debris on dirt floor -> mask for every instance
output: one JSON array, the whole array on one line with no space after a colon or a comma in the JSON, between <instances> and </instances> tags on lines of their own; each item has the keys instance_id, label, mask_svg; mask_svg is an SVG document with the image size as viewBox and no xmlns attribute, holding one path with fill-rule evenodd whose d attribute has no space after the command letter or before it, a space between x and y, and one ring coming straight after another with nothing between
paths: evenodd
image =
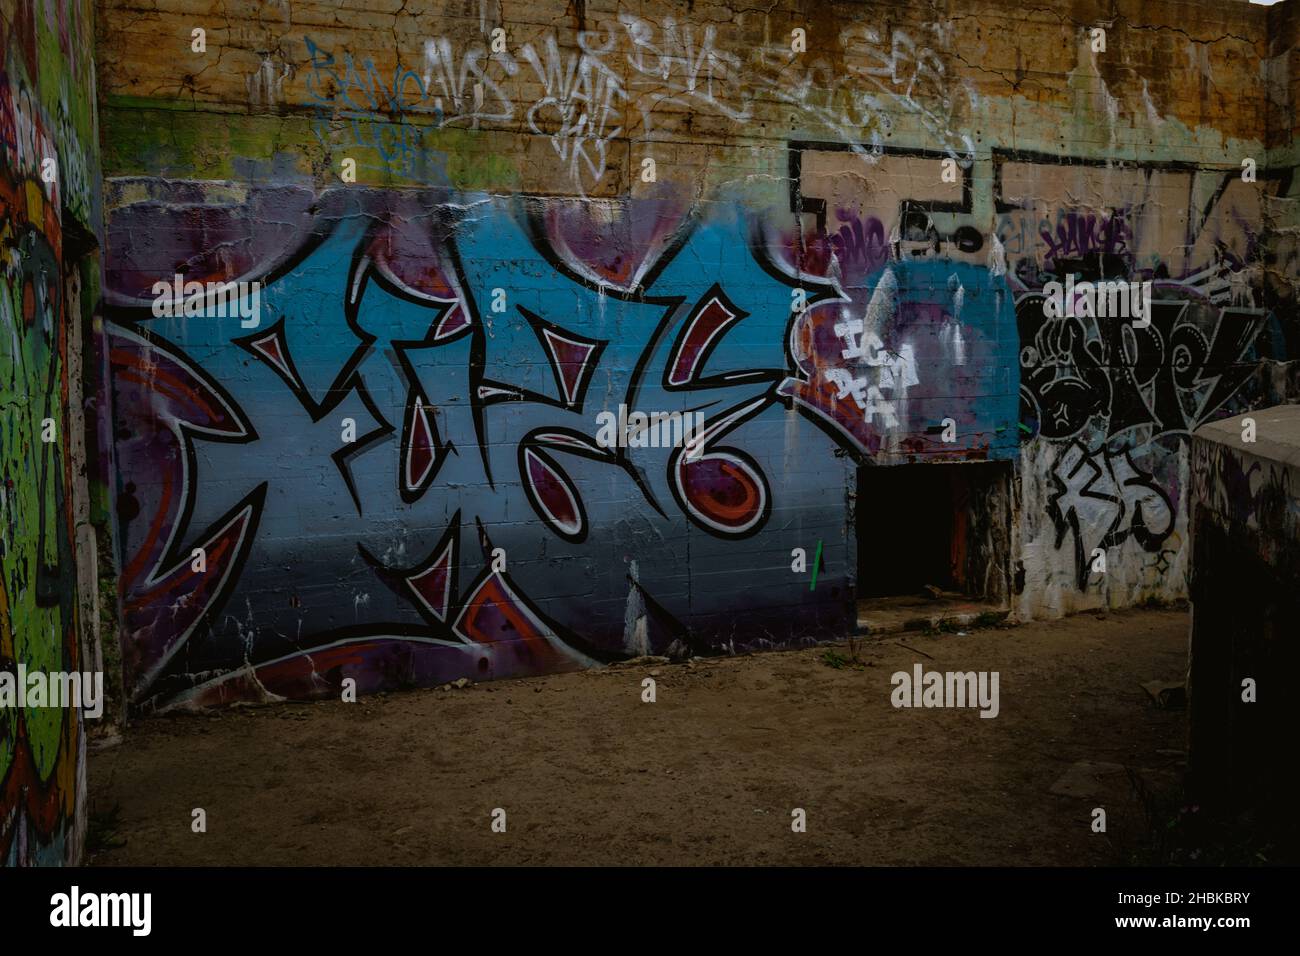
<instances>
[{"instance_id":1,"label":"debris on dirt floor","mask_svg":"<svg viewBox=\"0 0 1300 956\"><path fill-rule=\"evenodd\" d=\"M464 689L473 686L473 682L466 678L462 677L453 682L448 683L441 686L442 690L447 691L453 689Z\"/></svg>"},{"instance_id":2,"label":"debris on dirt floor","mask_svg":"<svg viewBox=\"0 0 1300 956\"><path fill-rule=\"evenodd\" d=\"M931 660L935 659L927 653L902 642L903 641L895 641L894 643L898 646L917 654L919 654Z\"/></svg>"},{"instance_id":3,"label":"debris on dirt floor","mask_svg":"<svg viewBox=\"0 0 1300 956\"><path fill-rule=\"evenodd\" d=\"M1183 709L1186 705L1186 691L1184 682L1170 682L1154 680L1140 685L1150 695L1157 708L1168 710L1176 710Z\"/></svg>"},{"instance_id":4,"label":"debris on dirt floor","mask_svg":"<svg viewBox=\"0 0 1300 956\"><path fill-rule=\"evenodd\" d=\"M937 600L941 598L943 594L942 589L932 584L928 584L924 586L925 592L931 597Z\"/></svg>"},{"instance_id":5,"label":"debris on dirt floor","mask_svg":"<svg viewBox=\"0 0 1300 956\"><path fill-rule=\"evenodd\" d=\"M666 656L642 655L628 660L612 663L610 667L633 667L666 664L672 663L671 659Z\"/></svg>"},{"instance_id":6,"label":"debris on dirt floor","mask_svg":"<svg viewBox=\"0 0 1300 956\"><path fill-rule=\"evenodd\" d=\"M847 657L832 649L828 649L823 652L819 659L821 663L836 670L848 668L861 670L875 665L873 661L863 660L859 657L856 647L850 649L850 653Z\"/></svg>"},{"instance_id":7,"label":"debris on dirt floor","mask_svg":"<svg viewBox=\"0 0 1300 956\"><path fill-rule=\"evenodd\" d=\"M115 748L121 744L123 740L123 735L115 729L109 732L90 737L88 741L88 749L94 752L99 752Z\"/></svg>"},{"instance_id":8,"label":"debris on dirt floor","mask_svg":"<svg viewBox=\"0 0 1300 956\"><path fill-rule=\"evenodd\" d=\"M1103 796L1124 779L1124 767L1119 763L1079 761L1067 768L1049 789L1050 793L1061 796L1080 798Z\"/></svg>"},{"instance_id":9,"label":"debris on dirt floor","mask_svg":"<svg viewBox=\"0 0 1300 956\"><path fill-rule=\"evenodd\" d=\"M692 649L679 639L674 639L670 645L666 649L665 653L670 660L676 662L689 661L694 655Z\"/></svg>"},{"instance_id":10,"label":"debris on dirt floor","mask_svg":"<svg viewBox=\"0 0 1300 956\"><path fill-rule=\"evenodd\" d=\"M1112 799L1118 795L1128 795L1134 786L1139 785L1148 792L1166 792L1176 785L1179 775L1168 770L1151 768L1131 768L1118 763L1102 761L1078 761L1068 767L1049 788L1049 792L1055 795L1082 799L1099 800Z\"/></svg>"}]
</instances>

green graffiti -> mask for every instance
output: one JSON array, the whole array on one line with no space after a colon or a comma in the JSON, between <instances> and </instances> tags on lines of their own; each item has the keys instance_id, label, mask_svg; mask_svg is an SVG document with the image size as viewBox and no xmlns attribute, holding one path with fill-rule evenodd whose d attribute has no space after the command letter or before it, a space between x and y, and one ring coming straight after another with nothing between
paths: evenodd
<instances>
[{"instance_id":1,"label":"green graffiti","mask_svg":"<svg viewBox=\"0 0 1300 956\"><path fill-rule=\"evenodd\" d=\"M60 270L51 250L39 235L31 231L19 241L20 265L0 278L0 338L9 346L0 350L0 557L0 607L4 612L0 625L2 654L30 670L66 670L65 651L72 623L65 568L69 559L67 519L63 509L62 361L60 353ZM29 708L24 711L25 730L40 779L48 779L57 764L64 713L57 708ZM5 709L0 716L5 723L4 748L0 753L0 778L9 768L16 735L13 712Z\"/></svg>"}]
</instances>

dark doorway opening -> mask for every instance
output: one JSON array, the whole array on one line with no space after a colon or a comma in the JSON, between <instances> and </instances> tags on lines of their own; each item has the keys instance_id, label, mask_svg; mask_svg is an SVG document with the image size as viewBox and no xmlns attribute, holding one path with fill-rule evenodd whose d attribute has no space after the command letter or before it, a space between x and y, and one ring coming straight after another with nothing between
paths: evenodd
<instances>
[{"instance_id":1,"label":"dark doorway opening","mask_svg":"<svg viewBox=\"0 0 1300 956\"><path fill-rule=\"evenodd\" d=\"M859 467L856 524L858 547L858 597L867 598L920 593L928 586L952 590L956 584L950 563L953 520L949 473L953 468L931 464Z\"/></svg>"},{"instance_id":2,"label":"dark doorway opening","mask_svg":"<svg viewBox=\"0 0 1300 956\"><path fill-rule=\"evenodd\" d=\"M859 467L857 476L856 521L858 563L857 595L860 600L899 596L966 597L1004 604L1009 597L1010 485L1010 462L966 462L958 464L930 463Z\"/></svg>"}]
</instances>

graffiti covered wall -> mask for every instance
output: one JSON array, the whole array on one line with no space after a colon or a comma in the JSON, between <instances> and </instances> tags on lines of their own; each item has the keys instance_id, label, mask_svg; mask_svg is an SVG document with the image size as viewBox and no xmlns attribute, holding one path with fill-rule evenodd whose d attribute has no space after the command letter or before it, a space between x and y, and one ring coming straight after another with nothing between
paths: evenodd
<instances>
[{"instance_id":1,"label":"graffiti covered wall","mask_svg":"<svg viewBox=\"0 0 1300 956\"><path fill-rule=\"evenodd\" d=\"M203 203L200 236L243 237L252 207L302 229L287 241L267 242L268 261L239 263L238 275L260 283L261 321L153 317L147 296L165 265L141 255L116 260L109 282L135 292L140 305L115 307L109 336L120 456L119 529L127 556L122 581L126 629L139 638L126 650L137 693L215 700L250 692L301 695L355 673L364 687L546 670L699 642L788 638L787 616L841 623L845 596L833 584L817 595L789 572L790 541L826 539L831 555L843 552L841 518L817 502L818 474L835 461L832 442L808 422L787 416L779 392L790 383L791 272L766 252L751 220L732 206L697 222L668 206L631 205L633 222L659 220L660 230L637 240L662 247L651 268L626 273L619 259L632 251L587 244L592 210L500 198L336 189L322 195L283 189L227 207ZM662 441L652 425L619 448L598 443L597 414L625 409L700 414L699 455ZM109 233L171 234L171 201L119 208ZM745 568L740 628L734 591L702 587L686 571L700 565ZM205 276L204 249L185 256Z\"/></svg>"},{"instance_id":2,"label":"graffiti covered wall","mask_svg":"<svg viewBox=\"0 0 1300 956\"><path fill-rule=\"evenodd\" d=\"M1070 611L1098 602L1120 604L1185 595L1187 562L1187 455L1191 431L1206 421L1294 396L1294 370L1286 362L1298 346L1290 287L1272 288L1264 281L1266 204L1293 191L1291 170L1266 173L1258 182L1244 183L1239 172L1153 165L1117 173L1092 163L1026 162L1011 158L998 164L999 241L1007 254L1009 283L1016 291L1021 347L1022 513L1026 605ZM1119 279L1152 283L1149 323L1119 322L1104 316L1045 316L1043 288L1069 275L1091 282ZM1069 197L1096 195L1104 189L1107 203L1082 205ZM1094 570L1098 550L1105 553L1104 570Z\"/></svg>"},{"instance_id":3,"label":"graffiti covered wall","mask_svg":"<svg viewBox=\"0 0 1300 956\"><path fill-rule=\"evenodd\" d=\"M0 279L0 666L11 678L26 672L81 671L86 654L80 634L77 545L82 507L76 500L73 462L78 448L80 325L98 294L98 261L86 254L98 222L97 137L94 108L93 24L90 2L0 3L0 205L2 209ZM76 863L84 831L84 729L80 711L38 704L0 706L0 864L15 865Z\"/></svg>"},{"instance_id":4,"label":"graffiti covered wall","mask_svg":"<svg viewBox=\"0 0 1300 956\"><path fill-rule=\"evenodd\" d=\"M1186 437L1201 422L1295 394L1294 273L1274 258L1294 209L1295 184L1265 115L1279 84L1263 69L1271 12L1207 8L1192 25L1109 18L1101 51L1077 10L1010 11L983 2L953 20L922 3L686 10L668 4L555 7L553 19L516 5L449 4L384 16L345 5L328 31L292 2L257 13L245 4L209 23L202 8L144 14L107 2L100 60L108 182L107 328L127 693L139 708L334 693L348 676L366 689L553 670L643 653L714 652L841 634L852 624L857 549L890 550L891 542L855 535L853 513L934 504L853 500L857 467L1002 461L1014 468L1012 546L995 571L1021 618L1186 595ZM1046 309L1052 284L1117 281L1149 289L1149 316ZM661 422L700 422L694 441L659 440ZM158 44L174 44L176 60L160 65Z\"/></svg>"}]
</instances>

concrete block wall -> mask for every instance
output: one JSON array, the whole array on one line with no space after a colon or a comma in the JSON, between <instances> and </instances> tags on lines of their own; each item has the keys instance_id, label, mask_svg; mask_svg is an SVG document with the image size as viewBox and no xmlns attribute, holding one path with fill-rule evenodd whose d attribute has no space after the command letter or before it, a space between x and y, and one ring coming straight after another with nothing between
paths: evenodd
<instances>
[{"instance_id":1,"label":"concrete block wall","mask_svg":"<svg viewBox=\"0 0 1300 956\"><path fill-rule=\"evenodd\" d=\"M851 629L859 549L888 557L899 544L870 535L870 514L932 502L854 500L857 467L998 460L1011 463L1011 547L991 546L993 587L1020 619L1186 595L1188 436L1200 423L1297 394L1295 282L1294 13L1237 3L789 3L762 9L666 4L101 2L97 53L106 178L105 354L109 355L123 638L128 694L139 709L335 693L349 676L365 689L572 667L635 653L778 646ZM1064 279L1151 282L1151 322L1045 315L1044 289ZM600 413L702 413L701 457L662 447L602 448ZM157 315L155 304L178 273L184 282L259 282L258 318Z\"/></svg>"},{"instance_id":2,"label":"concrete block wall","mask_svg":"<svg viewBox=\"0 0 1300 956\"><path fill-rule=\"evenodd\" d=\"M1289 404L1202 426L1192 438L1192 511L1193 545L1191 587L1193 619L1189 673L1189 788L1205 807L1240 813L1251 808L1294 843L1296 833L1289 796L1300 774L1270 741L1290 738L1300 726L1294 693L1287 678L1300 664L1300 648L1295 639L1300 600L1300 406Z\"/></svg>"},{"instance_id":3,"label":"concrete block wall","mask_svg":"<svg viewBox=\"0 0 1300 956\"><path fill-rule=\"evenodd\" d=\"M100 197L93 52L93 5L88 1L35 3L0 1L0 306L0 673L0 866L77 863L85 833L84 802L85 727L81 711L26 692L28 676L96 670L94 541L85 469L84 364L93 351L89 328L99 289Z\"/></svg>"}]
</instances>

